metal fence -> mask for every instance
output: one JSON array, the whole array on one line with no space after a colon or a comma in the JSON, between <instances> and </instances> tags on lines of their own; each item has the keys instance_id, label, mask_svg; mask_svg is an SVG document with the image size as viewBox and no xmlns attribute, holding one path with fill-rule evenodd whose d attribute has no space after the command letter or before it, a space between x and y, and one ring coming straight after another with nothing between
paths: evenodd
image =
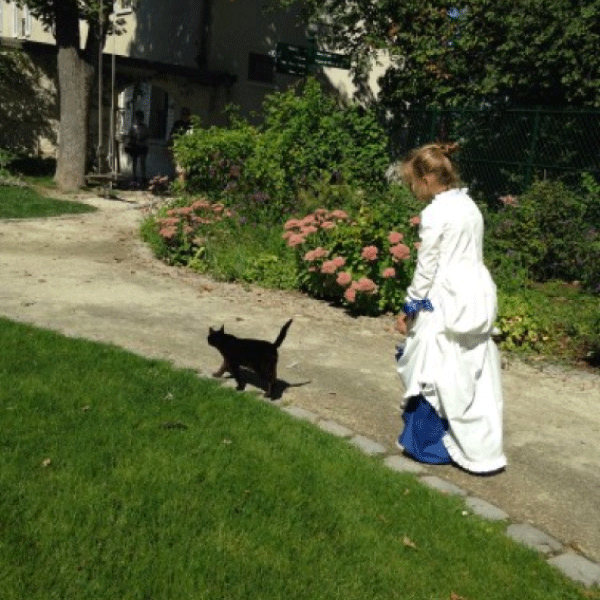
<instances>
[{"instance_id":1,"label":"metal fence","mask_svg":"<svg viewBox=\"0 0 600 600\"><path fill-rule=\"evenodd\" d=\"M399 158L410 149L435 140L441 141L448 140L460 142L462 147L457 159L462 178L469 186L482 192L487 196L497 196L509 193L518 194L527 189L535 178L561 179L567 182L578 182L582 172L588 172L600 180L600 111L582 111L539 109L515 109L500 111L480 109L445 110L408 110L401 113L391 133L392 155Z\"/></svg>"}]
</instances>

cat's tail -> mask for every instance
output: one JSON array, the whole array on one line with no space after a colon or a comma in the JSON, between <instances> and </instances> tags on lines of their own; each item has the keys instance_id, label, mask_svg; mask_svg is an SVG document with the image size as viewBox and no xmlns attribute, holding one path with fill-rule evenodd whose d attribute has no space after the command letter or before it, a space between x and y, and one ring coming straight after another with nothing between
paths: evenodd
<instances>
[{"instance_id":1,"label":"cat's tail","mask_svg":"<svg viewBox=\"0 0 600 600\"><path fill-rule=\"evenodd\" d=\"M277 338L274 343L274 345L277 349L279 347L286 337L287 331L293 320L294 319L291 319L285 323L280 332Z\"/></svg>"}]
</instances>

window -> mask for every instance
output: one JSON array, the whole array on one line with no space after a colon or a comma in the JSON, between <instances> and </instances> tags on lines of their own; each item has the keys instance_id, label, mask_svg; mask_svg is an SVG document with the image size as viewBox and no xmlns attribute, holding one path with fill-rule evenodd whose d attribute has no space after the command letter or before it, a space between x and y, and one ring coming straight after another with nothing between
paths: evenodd
<instances>
[{"instance_id":1,"label":"window","mask_svg":"<svg viewBox=\"0 0 600 600\"><path fill-rule=\"evenodd\" d=\"M133 8L133 0L116 0L114 3L114 12L118 15L132 12Z\"/></svg>"},{"instance_id":2,"label":"window","mask_svg":"<svg viewBox=\"0 0 600 600\"><path fill-rule=\"evenodd\" d=\"M31 15L27 6L19 7L15 4L13 4L13 37L20 38L29 37L31 34Z\"/></svg>"},{"instance_id":3,"label":"window","mask_svg":"<svg viewBox=\"0 0 600 600\"><path fill-rule=\"evenodd\" d=\"M249 53L248 70L248 80L262 83L271 84L275 84L275 59L271 56L267 54Z\"/></svg>"}]
</instances>

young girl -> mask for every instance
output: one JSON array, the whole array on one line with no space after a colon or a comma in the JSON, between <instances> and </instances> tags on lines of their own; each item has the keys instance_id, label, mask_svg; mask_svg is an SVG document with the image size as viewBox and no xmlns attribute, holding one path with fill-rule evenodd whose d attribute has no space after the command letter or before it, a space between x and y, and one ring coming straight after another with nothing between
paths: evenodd
<instances>
[{"instance_id":1,"label":"young girl","mask_svg":"<svg viewBox=\"0 0 600 600\"><path fill-rule=\"evenodd\" d=\"M406 342L398 363L398 371L405 387L404 427L397 444L409 455L422 462L437 464L454 462L462 468L475 473L490 473L504 469L506 462L502 445L502 398L498 352L491 335L497 308L496 288L483 262L483 220L479 210L465 189L460 189L458 174L449 156L457 149L456 145L431 144L412 151L403 162L403 178L417 198L428 204L421 214L419 247L416 270L411 284L407 290L407 299L397 323L398 330L406 335Z\"/></svg>"}]
</instances>

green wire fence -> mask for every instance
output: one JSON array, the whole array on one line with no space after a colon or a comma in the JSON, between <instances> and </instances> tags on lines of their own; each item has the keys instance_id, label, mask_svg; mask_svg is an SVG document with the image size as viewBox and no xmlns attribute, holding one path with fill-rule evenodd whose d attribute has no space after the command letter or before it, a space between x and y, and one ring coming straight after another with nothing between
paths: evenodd
<instances>
[{"instance_id":1,"label":"green wire fence","mask_svg":"<svg viewBox=\"0 0 600 600\"><path fill-rule=\"evenodd\" d=\"M399 158L409 149L434 141L458 141L462 146L457 158L462 178L469 186L489 196L520 193L527 189L535 178L561 179L566 182L578 182L582 172L588 172L600 180L600 111L555 110L541 108L500 110L464 108L455 110L419 109L402 111L396 118L390 134L392 156Z\"/></svg>"}]
</instances>

